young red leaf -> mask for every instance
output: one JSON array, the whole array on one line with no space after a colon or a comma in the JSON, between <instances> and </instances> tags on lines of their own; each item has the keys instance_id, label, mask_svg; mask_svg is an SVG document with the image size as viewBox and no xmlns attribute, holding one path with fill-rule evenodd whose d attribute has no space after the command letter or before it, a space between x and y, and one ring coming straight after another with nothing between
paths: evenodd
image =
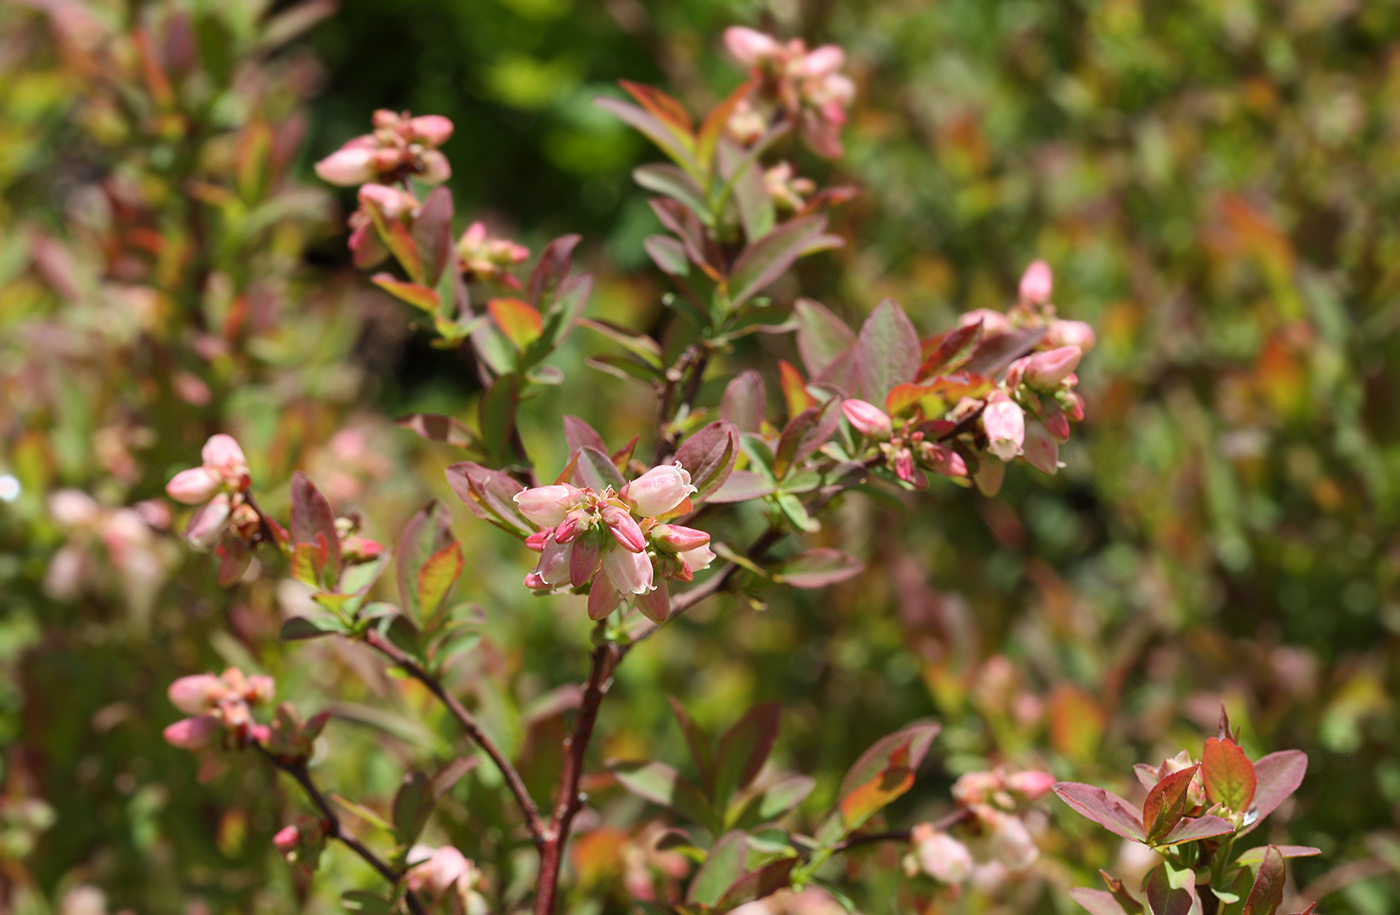
<instances>
[{"instance_id":1,"label":"young red leaf","mask_svg":"<svg viewBox=\"0 0 1400 915\"><path fill-rule=\"evenodd\" d=\"M856 345L857 358L856 371L861 398L872 403L883 403L889 391L897 384L913 381L919 364L919 338L913 325L901 307L891 299L884 299L870 314L862 326Z\"/></svg>"},{"instance_id":2,"label":"young red leaf","mask_svg":"<svg viewBox=\"0 0 1400 915\"><path fill-rule=\"evenodd\" d=\"M925 720L917 722L878 740L859 757L845 776L838 792L838 797L843 797L887 768L892 754L899 748L907 746L909 751L908 768L916 771L922 763L933 740L942 729L939 723Z\"/></svg>"},{"instance_id":3,"label":"young red leaf","mask_svg":"<svg viewBox=\"0 0 1400 915\"><path fill-rule=\"evenodd\" d=\"M571 455L576 454L584 447L591 447L605 453L608 449L600 434L585 421L577 417L565 414L562 419L567 444Z\"/></svg>"},{"instance_id":4,"label":"young red leaf","mask_svg":"<svg viewBox=\"0 0 1400 915\"><path fill-rule=\"evenodd\" d=\"M537 310L524 301L510 298L498 298L488 302L487 309L496 325L517 350L523 352L543 333L543 318Z\"/></svg>"},{"instance_id":5,"label":"young red leaf","mask_svg":"<svg viewBox=\"0 0 1400 915\"><path fill-rule=\"evenodd\" d=\"M1092 915L1129 915L1115 899L1113 895L1107 891L1089 888L1074 888L1069 891L1069 896ZM1133 910L1132 915L1137 915L1137 910Z\"/></svg>"},{"instance_id":6,"label":"young red leaf","mask_svg":"<svg viewBox=\"0 0 1400 915\"><path fill-rule=\"evenodd\" d=\"M699 502L722 485L732 471L739 452L739 430L732 424L721 420L709 424L696 431L681 444L674 457L690 475L692 484L698 489L690 498L695 502Z\"/></svg>"},{"instance_id":7,"label":"young red leaf","mask_svg":"<svg viewBox=\"0 0 1400 915\"><path fill-rule=\"evenodd\" d=\"M781 714L781 704L767 701L754 706L722 736L715 755L716 771L714 794L716 805L721 808L727 807L734 793L747 788L759 772L771 753L776 740Z\"/></svg>"},{"instance_id":8,"label":"young red leaf","mask_svg":"<svg viewBox=\"0 0 1400 915\"><path fill-rule=\"evenodd\" d=\"M772 861L753 871L743 874L726 889L717 906L718 911L727 911L732 908L767 897L778 891L791 885L790 873L799 862L795 856Z\"/></svg>"},{"instance_id":9,"label":"young red leaf","mask_svg":"<svg viewBox=\"0 0 1400 915\"><path fill-rule=\"evenodd\" d=\"M935 376L948 366L962 351L973 345L981 332L982 324L980 320L969 325L958 327L925 339L921 343L921 354L922 362L914 377L917 381Z\"/></svg>"},{"instance_id":10,"label":"young red leaf","mask_svg":"<svg viewBox=\"0 0 1400 915\"><path fill-rule=\"evenodd\" d=\"M720 415L722 419L731 423L742 432L759 433L766 416L766 389L761 376L755 370L749 369L739 374L727 384L721 403Z\"/></svg>"},{"instance_id":11,"label":"young red leaf","mask_svg":"<svg viewBox=\"0 0 1400 915\"><path fill-rule=\"evenodd\" d=\"M1059 797L1078 812L1119 836L1145 843L1146 835L1137 810L1124 799L1101 788L1081 783L1063 782L1054 785L1052 789Z\"/></svg>"},{"instance_id":12,"label":"young red leaf","mask_svg":"<svg viewBox=\"0 0 1400 915\"><path fill-rule=\"evenodd\" d=\"M806 382L797 368L785 360L779 360L780 383L789 417L797 416L802 412L818 405L818 400L806 389Z\"/></svg>"},{"instance_id":13,"label":"young red leaf","mask_svg":"<svg viewBox=\"0 0 1400 915\"><path fill-rule=\"evenodd\" d=\"M1254 771L1256 778L1256 788L1253 811L1254 819L1239 833L1243 835L1251 831L1300 786L1307 769L1307 755L1298 750L1286 750L1269 754L1254 763Z\"/></svg>"},{"instance_id":14,"label":"young red leaf","mask_svg":"<svg viewBox=\"0 0 1400 915\"><path fill-rule=\"evenodd\" d=\"M416 594L420 617L414 620L420 627L430 620L441 605L451 587L460 576L465 564L460 543L454 540L431 556L418 571L416 578Z\"/></svg>"},{"instance_id":15,"label":"young red leaf","mask_svg":"<svg viewBox=\"0 0 1400 915\"><path fill-rule=\"evenodd\" d=\"M411 236L423 259L424 285L431 287L437 286L444 270L455 259L452 232L453 200L451 192L445 187L436 187L426 198L414 220Z\"/></svg>"},{"instance_id":16,"label":"young red leaf","mask_svg":"<svg viewBox=\"0 0 1400 915\"><path fill-rule=\"evenodd\" d=\"M1205 743L1202 762L1202 775L1207 797L1213 803L1223 804L1229 810L1242 813L1248 810L1253 800L1256 789L1256 778L1254 767L1243 750L1230 739L1209 738Z\"/></svg>"},{"instance_id":17,"label":"young red leaf","mask_svg":"<svg viewBox=\"0 0 1400 915\"><path fill-rule=\"evenodd\" d=\"M885 397L884 406L886 413L893 417L922 402L943 400L935 392L934 386L911 383L902 383L894 386ZM926 416L936 415L942 411L924 408L923 411Z\"/></svg>"},{"instance_id":18,"label":"young red leaf","mask_svg":"<svg viewBox=\"0 0 1400 915\"><path fill-rule=\"evenodd\" d=\"M782 276L803 253L806 246L824 232L827 222L826 216L814 215L791 220L749 245L734 263L728 278L728 290L731 308L736 309Z\"/></svg>"},{"instance_id":19,"label":"young red leaf","mask_svg":"<svg viewBox=\"0 0 1400 915\"><path fill-rule=\"evenodd\" d=\"M1150 915L1189 915L1196 897L1194 884L1178 888L1172 886L1165 866L1159 866L1150 873L1144 883L1144 891L1146 895Z\"/></svg>"},{"instance_id":20,"label":"young red leaf","mask_svg":"<svg viewBox=\"0 0 1400 915\"><path fill-rule=\"evenodd\" d=\"M975 346L969 358L960 368L965 371L992 376L998 375L1017 359L1031 352L1047 332L1045 328L1024 328L983 339Z\"/></svg>"},{"instance_id":21,"label":"young red leaf","mask_svg":"<svg viewBox=\"0 0 1400 915\"><path fill-rule=\"evenodd\" d=\"M601 97L594 100L595 104L611 113L650 139L678 164L698 180L704 180L704 172L695 159L693 149L693 137L689 142L682 137L688 136L649 112L616 98Z\"/></svg>"},{"instance_id":22,"label":"young red leaf","mask_svg":"<svg viewBox=\"0 0 1400 915\"><path fill-rule=\"evenodd\" d=\"M745 872L747 860L747 836L738 830L728 832L721 836L709 851L704 862L696 873L687 891L686 902L709 906L716 905L732 885Z\"/></svg>"},{"instance_id":23,"label":"young red leaf","mask_svg":"<svg viewBox=\"0 0 1400 915\"><path fill-rule=\"evenodd\" d=\"M1149 843L1153 843L1170 832L1183 817L1186 809L1188 788L1200 766L1194 765L1164 777L1150 790L1144 802L1142 818Z\"/></svg>"},{"instance_id":24,"label":"young red leaf","mask_svg":"<svg viewBox=\"0 0 1400 915\"><path fill-rule=\"evenodd\" d=\"M793 416L783 430L775 452L773 471L776 478L782 480L792 466L816 450L829 438L839 424L841 412L837 407L838 401L834 398L824 404L809 408Z\"/></svg>"},{"instance_id":25,"label":"young red leaf","mask_svg":"<svg viewBox=\"0 0 1400 915\"><path fill-rule=\"evenodd\" d=\"M512 497L524 488L518 481L503 472L484 467L473 462L461 462L447 467L446 473L449 485L473 514L521 537L527 537L536 532L536 527L521 514Z\"/></svg>"},{"instance_id":26,"label":"young red leaf","mask_svg":"<svg viewBox=\"0 0 1400 915\"><path fill-rule=\"evenodd\" d=\"M757 81L750 80L737 88L706 116L698 132L696 151L696 157L701 166L709 170L709 174L714 175L713 163L719 141L723 137L726 127L733 112L738 106L757 87Z\"/></svg>"},{"instance_id":27,"label":"young red leaf","mask_svg":"<svg viewBox=\"0 0 1400 915\"><path fill-rule=\"evenodd\" d=\"M1271 845L1266 850L1253 885L1240 915L1274 915L1282 901L1286 874L1284 859L1278 849Z\"/></svg>"},{"instance_id":28,"label":"young red leaf","mask_svg":"<svg viewBox=\"0 0 1400 915\"><path fill-rule=\"evenodd\" d=\"M613 462L610 455L591 446L585 446L580 449L575 474L576 485L590 488L599 493L610 486L615 491L620 491L626 481Z\"/></svg>"},{"instance_id":29,"label":"young red leaf","mask_svg":"<svg viewBox=\"0 0 1400 915\"><path fill-rule=\"evenodd\" d=\"M334 514L328 502L305 475L299 472L294 475L291 488L292 508L290 522L291 536L293 544L311 544L317 547L319 562L316 569L316 577L321 587L333 588L339 577L340 561L340 544L334 521Z\"/></svg>"},{"instance_id":30,"label":"young red leaf","mask_svg":"<svg viewBox=\"0 0 1400 915\"><path fill-rule=\"evenodd\" d=\"M888 755L884 767L874 777L843 796L839 808L845 830L849 832L859 828L874 814L908 791L914 781L914 772L910 765L910 751L908 738Z\"/></svg>"},{"instance_id":31,"label":"young red leaf","mask_svg":"<svg viewBox=\"0 0 1400 915\"><path fill-rule=\"evenodd\" d=\"M693 140L693 121L688 111L678 100L655 88L625 80L620 80L619 85L643 106L642 107L673 130L680 136L688 137Z\"/></svg>"},{"instance_id":32,"label":"young red leaf","mask_svg":"<svg viewBox=\"0 0 1400 915\"><path fill-rule=\"evenodd\" d=\"M1186 842L1228 834L1234 832L1234 825L1228 820L1212 815L1184 818L1166 835L1155 843L1160 846L1168 846Z\"/></svg>"},{"instance_id":33,"label":"young red leaf","mask_svg":"<svg viewBox=\"0 0 1400 915\"><path fill-rule=\"evenodd\" d=\"M803 364L809 376L814 377L819 376L841 357L851 352L856 344L856 336L844 322L826 307L811 299L799 298L794 305L794 314L798 321L796 341Z\"/></svg>"},{"instance_id":34,"label":"young red leaf","mask_svg":"<svg viewBox=\"0 0 1400 915\"><path fill-rule=\"evenodd\" d=\"M536 308L542 310L546 309L555 292L566 280L572 265L572 253L582 237L573 233L552 240L544 249L529 278L526 289L529 302Z\"/></svg>"}]
</instances>

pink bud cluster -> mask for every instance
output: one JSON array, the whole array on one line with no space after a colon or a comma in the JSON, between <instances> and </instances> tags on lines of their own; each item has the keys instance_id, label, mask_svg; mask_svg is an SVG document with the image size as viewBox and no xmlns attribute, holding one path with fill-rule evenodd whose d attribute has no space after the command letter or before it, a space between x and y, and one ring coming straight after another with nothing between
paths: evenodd
<instances>
[{"instance_id":1,"label":"pink bud cluster","mask_svg":"<svg viewBox=\"0 0 1400 915\"><path fill-rule=\"evenodd\" d=\"M353 186L369 183L391 184L413 177L427 184L438 184L450 178L451 170L447 159L437 148L452 135L454 127L450 119L435 115L412 117L406 112L401 114L380 109L373 114L373 132L349 140L338 150L314 165L317 175L331 184Z\"/></svg>"},{"instance_id":2,"label":"pink bud cluster","mask_svg":"<svg viewBox=\"0 0 1400 915\"><path fill-rule=\"evenodd\" d=\"M250 708L270 701L274 692L274 683L271 677L260 675L249 677L237 668L230 667L220 676L206 674L183 677L170 684L168 698L177 709L189 716L167 727L164 732L164 739L173 746L195 751L208 750L220 747L237 749L252 743L266 741L270 732L268 728L255 722Z\"/></svg>"},{"instance_id":3,"label":"pink bud cluster","mask_svg":"<svg viewBox=\"0 0 1400 915\"><path fill-rule=\"evenodd\" d=\"M306 815L300 815L294 824L286 826L275 834L272 841L275 848L297 869L309 873L316 870L328 836L328 829L326 821Z\"/></svg>"},{"instance_id":4,"label":"pink bud cluster","mask_svg":"<svg viewBox=\"0 0 1400 915\"><path fill-rule=\"evenodd\" d=\"M370 269L387 259L390 252L376 229L376 219L387 226L396 224L409 228L419 211L419 201L408 191L386 185L372 183L363 185L358 192L359 208L347 219L351 233L348 243L355 265L361 269Z\"/></svg>"},{"instance_id":5,"label":"pink bud cluster","mask_svg":"<svg viewBox=\"0 0 1400 915\"><path fill-rule=\"evenodd\" d=\"M811 179L797 176L790 162L782 161L764 171L763 177L765 188L777 207L787 211L801 211L807 198L816 192L816 183Z\"/></svg>"},{"instance_id":6,"label":"pink bud cluster","mask_svg":"<svg viewBox=\"0 0 1400 915\"><path fill-rule=\"evenodd\" d=\"M916 416L903 423L899 432L895 435L894 419L881 408L862 400L851 398L843 401L842 412L848 423L858 432L875 441L887 467L901 480L919 488L927 488L927 479L915 470L919 468L947 477L956 479L968 477L967 465L963 458L949 447L929 438L925 430L917 427L921 418Z\"/></svg>"},{"instance_id":7,"label":"pink bud cluster","mask_svg":"<svg viewBox=\"0 0 1400 915\"><path fill-rule=\"evenodd\" d=\"M406 882L408 889L425 897L434 904L453 899L446 911L461 911L469 915L483 915L488 909L488 903L479 891L483 877L481 870L458 850L452 846L436 847L419 844L409 849Z\"/></svg>"},{"instance_id":8,"label":"pink bud cluster","mask_svg":"<svg viewBox=\"0 0 1400 915\"><path fill-rule=\"evenodd\" d=\"M105 571L95 560L93 546L99 543L117 575L125 595L133 606L149 606L165 580L173 560L155 532L169 527L170 509L162 502L144 502L132 507L104 507L86 493L75 489L63 489L51 493L46 500L50 517L67 534L68 542L54 554L45 573L43 588L45 595L57 600L74 600L86 589L101 582Z\"/></svg>"},{"instance_id":9,"label":"pink bud cluster","mask_svg":"<svg viewBox=\"0 0 1400 915\"><path fill-rule=\"evenodd\" d=\"M509 272L510 268L525 261L529 256L529 249L510 240L489 237L484 223L478 221L471 224L458 241L456 248L461 270L470 278L485 282L495 282L512 289L521 289L521 282Z\"/></svg>"},{"instance_id":10,"label":"pink bud cluster","mask_svg":"<svg viewBox=\"0 0 1400 915\"><path fill-rule=\"evenodd\" d=\"M1047 794L1056 780L1049 772L1031 770L1007 774L998 769L964 774L955 782L952 793L962 813L948 829L942 829L930 824L921 824L911 829L911 849L905 860L905 871L911 875L923 873L942 883L955 885L969 880L979 862L989 862L1012 872L1025 870L1038 859L1038 849L1022 817L1027 803Z\"/></svg>"},{"instance_id":11,"label":"pink bud cluster","mask_svg":"<svg viewBox=\"0 0 1400 915\"><path fill-rule=\"evenodd\" d=\"M792 39L785 44L764 33L743 27L731 27L724 33L724 41L731 55L760 81L760 97L790 116L798 118L804 136L817 154L830 158L838 158L843 154L838 132L847 120L846 110L855 98L854 82L839 72L845 61L844 50L834 45L825 45L809 51L801 39ZM732 136L746 144L755 141L763 132L766 119L747 101L737 106L728 126Z\"/></svg>"},{"instance_id":12,"label":"pink bud cluster","mask_svg":"<svg viewBox=\"0 0 1400 915\"><path fill-rule=\"evenodd\" d=\"M707 533L661 520L691 510L689 496L696 491L686 470L678 463L653 468L616 491L607 486L601 493L563 483L523 490L514 497L523 515L541 528L526 544L542 553L536 568L526 576L525 585L540 593L568 587L580 588L591 582L588 605L590 619L603 619L624 600L632 599L647 617L661 623L670 614L666 579L689 581L714 560Z\"/></svg>"},{"instance_id":13,"label":"pink bud cluster","mask_svg":"<svg viewBox=\"0 0 1400 915\"><path fill-rule=\"evenodd\" d=\"M258 530L260 523L259 515L246 501L245 495L250 486L248 467L242 450L233 437L217 433L208 440L201 451L202 465L179 473L167 484L166 491L170 497L184 504L201 506L189 520L185 536L191 544L201 550L210 549L229 533L246 540Z\"/></svg>"}]
</instances>

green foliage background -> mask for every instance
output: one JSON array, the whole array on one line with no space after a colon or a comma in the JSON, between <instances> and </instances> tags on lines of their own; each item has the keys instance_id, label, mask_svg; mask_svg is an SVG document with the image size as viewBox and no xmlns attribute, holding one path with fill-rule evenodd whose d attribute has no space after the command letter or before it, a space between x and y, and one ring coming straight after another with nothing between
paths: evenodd
<instances>
[{"instance_id":1,"label":"green foliage background","mask_svg":"<svg viewBox=\"0 0 1400 915\"><path fill-rule=\"evenodd\" d=\"M682 766L684 746L664 696L677 695L700 721L718 729L760 699L785 703L780 762L820 781L805 810L815 817L860 748L915 716L945 721L930 770L892 819L932 819L957 772L1003 761L1127 791L1130 763L1199 748L1225 702L1251 754L1302 747L1312 764L1294 811L1262 832L1324 851L1291 867L1300 886L1329 890L1322 911L1379 915L1400 906L1400 761L1394 697L1400 685L1400 420L1400 7L1344 0L792 3L500 0L476 3L355 0L268 66L313 54L322 64L298 171L363 129L376 106L449 115L458 217L484 218L537 249L552 235L579 231L599 285L589 313L645 329L659 325L661 282L640 251L653 219L627 172L657 155L588 102L620 77L668 87L699 110L740 81L718 48L721 29L738 22L845 47L860 91L843 161L831 168L793 149L800 170L864 189L836 222L848 246L804 269L779 303L799 290L856 320L891 295L930 333L971 307L1003 308L1025 263L1040 256L1054 265L1060 314L1092 322L1101 341L1081 371L1089 415L1053 479L1018 465L997 501L947 486L891 506L852 496L838 520L870 571L827 592L773 594L766 612L723 600L685 619L628 659L601 722L602 759L652 754ZM61 537L34 500L0 505L0 743L0 887L17 911L54 912L73 885L99 885L114 911L293 911L291 879L267 839L302 806L294 790L253 766L196 786L193 761L158 740L174 714L162 692L172 678L236 662L278 674L279 694L306 709L337 701L324 779L347 797L385 799L408 763L449 756L453 731L423 697L349 648L277 644L278 597L268 585L230 597L213 586L204 557L191 558L146 618L110 597L55 603L38 586ZM145 471L120 486L80 451L87 434L61 411L0 410L0 473L41 452L44 484L86 487L114 506L154 496L211 430L238 428L267 493L298 468L338 466L325 441L349 417L365 423L393 470L361 489L353 503L386 538L428 497L449 498L440 469L456 458L382 422L420 409L474 416L474 385L462 365L401 330L408 317L360 293L344 272L343 235L331 225L280 239L295 260L288 290L329 282L334 293L286 310L281 354L264 352L197 416L136 451ZM486 608L489 635L455 682L509 746L548 739L559 720L528 711L583 674L586 625L578 607L531 599L517 583L527 561L515 544L460 512L455 529L471 557L461 597ZM74 161L112 168L131 142L73 144L65 70L35 27L0 91L0 262L18 262L22 224L63 232L61 202ZM546 471L563 461L557 414L577 411L617 443L649 427L648 394L581 365L596 341L576 332L561 367L601 395L581 404L569 386L540 400L526 438ZM1046 878L966 900L967 911L1071 912L1056 885L1084 885L1117 851L1107 835L1050 801ZM11 386L35 351L19 346L20 328L76 307L29 281L22 265L0 270L0 372ZM434 827L473 856L492 858L506 845L487 775L478 769ZM150 428L168 428L135 380L144 366L117 358L75 382L145 403ZM307 906L335 910L330 884L371 878L334 850ZM580 912L621 906L621 889L601 877ZM603 784L596 803L611 816L641 808ZM388 703L412 722L388 733L369 707ZM332 407L282 410L287 385ZM863 910L887 911L890 889L870 881ZM738 351L727 370L792 350ZM32 14L12 8L0 20L33 28ZM534 785L549 782L545 760L527 772Z\"/></svg>"}]
</instances>

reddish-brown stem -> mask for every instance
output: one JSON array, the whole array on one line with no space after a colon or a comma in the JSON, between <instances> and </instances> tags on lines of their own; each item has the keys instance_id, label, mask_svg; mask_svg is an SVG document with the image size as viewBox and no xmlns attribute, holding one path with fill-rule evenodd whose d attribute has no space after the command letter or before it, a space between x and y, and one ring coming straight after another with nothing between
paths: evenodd
<instances>
[{"instance_id":1,"label":"reddish-brown stem","mask_svg":"<svg viewBox=\"0 0 1400 915\"><path fill-rule=\"evenodd\" d=\"M367 643L421 683L440 700L471 739L478 744L500 771L524 818L531 837L537 847L543 848L545 825L533 800L514 766L466 708L442 686L441 682L423 668L406 653L372 628L365 635Z\"/></svg>"},{"instance_id":2,"label":"reddish-brown stem","mask_svg":"<svg viewBox=\"0 0 1400 915\"><path fill-rule=\"evenodd\" d=\"M291 776L298 784L319 811L326 826L326 833L329 838L336 839L354 852L392 885L397 886L402 876L360 841L343 825L334 809L313 782L304 761L286 763L258 745L257 749L270 764ZM412 890L406 890L404 899L412 915L426 915L426 910Z\"/></svg>"},{"instance_id":3,"label":"reddish-brown stem","mask_svg":"<svg viewBox=\"0 0 1400 915\"><path fill-rule=\"evenodd\" d=\"M595 632L595 646L591 655L591 667L572 732L563 742L564 763L552 817L543 842L534 909L535 915L553 915L556 906L559 879L572 821L585 802L579 791L586 756L600 707L614 672L623 655L621 647L617 643L603 639L605 623L601 620Z\"/></svg>"}]
</instances>

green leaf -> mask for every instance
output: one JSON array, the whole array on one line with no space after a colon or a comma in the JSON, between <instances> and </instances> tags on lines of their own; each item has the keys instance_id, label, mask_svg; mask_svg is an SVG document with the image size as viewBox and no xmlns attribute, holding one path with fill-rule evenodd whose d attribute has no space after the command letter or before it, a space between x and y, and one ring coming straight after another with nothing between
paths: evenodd
<instances>
[{"instance_id":1,"label":"green leaf","mask_svg":"<svg viewBox=\"0 0 1400 915\"><path fill-rule=\"evenodd\" d=\"M1320 849L1312 847L1287 845L1277 846L1270 845L1254 848L1241 853L1235 861L1235 865L1251 867L1263 861L1267 851L1271 848L1279 852L1282 857L1287 858L1316 856L1321 854Z\"/></svg>"},{"instance_id":2,"label":"green leaf","mask_svg":"<svg viewBox=\"0 0 1400 915\"><path fill-rule=\"evenodd\" d=\"M647 762L626 762L612 764L611 769L619 783L642 798L671 809L698 824L712 829L717 818L709 802L701 790L671 767L658 761Z\"/></svg>"},{"instance_id":3,"label":"green leaf","mask_svg":"<svg viewBox=\"0 0 1400 915\"><path fill-rule=\"evenodd\" d=\"M1159 866L1148 875L1144 885L1150 915L1189 915L1195 898L1194 884L1189 888L1176 888L1172 886L1165 867Z\"/></svg>"},{"instance_id":4,"label":"green leaf","mask_svg":"<svg viewBox=\"0 0 1400 915\"><path fill-rule=\"evenodd\" d=\"M600 492L609 487L618 492L627 483L609 454L590 446L580 448L578 461L575 470L576 478L581 486L592 488L596 492Z\"/></svg>"},{"instance_id":5,"label":"green leaf","mask_svg":"<svg viewBox=\"0 0 1400 915\"><path fill-rule=\"evenodd\" d=\"M450 517L445 505L434 499L417 512L405 525L399 537L396 568L400 598L405 616L421 625L432 611L423 609L422 599L421 571L432 557L455 543L449 527Z\"/></svg>"},{"instance_id":6,"label":"green leaf","mask_svg":"<svg viewBox=\"0 0 1400 915\"><path fill-rule=\"evenodd\" d=\"M480 448L480 440L474 431L463 422L455 418L443 415L419 413L406 416L395 421L396 425L411 430L426 440L444 443L470 449Z\"/></svg>"},{"instance_id":7,"label":"green leaf","mask_svg":"<svg viewBox=\"0 0 1400 915\"><path fill-rule=\"evenodd\" d=\"M807 244L824 232L827 223L826 216L812 215L789 221L748 246L735 262L728 278L728 292L731 308L737 309L784 274L801 255Z\"/></svg>"},{"instance_id":8,"label":"green leaf","mask_svg":"<svg viewBox=\"0 0 1400 915\"><path fill-rule=\"evenodd\" d=\"M850 328L839 317L816 301L800 297L794 304L794 313L799 323L796 338L798 350L809 377L821 376L831 365L854 350L857 338Z\"/></svg>"},{"instance_id":9,"label":"green leaf","mask_svg":"<svg viewBox=\"0 0 1400 915\"><path fill-rule=\"evenodd\" d=\"M371 825L389 832L394 832L394 826L373 810L339 795L331 793L330 799L353 814Z\"/></svg>"},{"instance_id":10,"label":"green leaf","mask_svg":"<svg viewBox=\"0 0 1400 915\"><path fill-rule=\"evenodd\" d=\"M1111 893L1101 890L1089 888L1075 888L1069 890L1069 896L1092 915L1130 915L1119 904ZM1137 915L1137 910L1133 910L1132 915Z\"/></svg>"},{"instance_id":11,"label":"green leaf","mask_svg":"<svg viewBox=\"0 0 1400 915\"><path fill-rule=\"evenodd\" d=\"M342 894L342 903L346 911L360 913L364 915L394 915L394 907L391 900L382 896L367 891L353 890Z\"/></svg>"},{"instance_id":12,"label":"green leaf","mask_svg":"<svg viewBox=\"0 0 1400 915\"><path fill-rule=\"evenodd\" d=\"M643 245L646 251L658 268L669 275L676 277L686 277L690 271L690 261L682 244L671 236L653 235L644 239Z\"/></svg>"},{"instance_id":13,"label":"green leaf","mask_svg":"<svg viewBox=\"0 0 1400 915\"><path fill-rule=\"evenodd\" d=\"M806 799L815 786L815 779L800 775L789 775L782 777L747 799L740 809L732 819L734 825L746 828L772 822L784 816Z\"/></svg>"},{"instance_id":14,"label":"green leaf","mask_svg":"<svg viewBox=\"0 0 1400 915\"><path fill-rule=\"evenodd\" d=\"M732 198L737 208L746 238L751 242L763 238L773 231L776 223L776 213L772 197L767 188L761 165L731 141L725 140L719 144L719 158L722 173L732 190Z\"/></svg>"},{"instance_id":15,"label":"green leaf","mask_svg":"<svg viewBox=\"0 0 1400 915\"><path fill-rule=\"evenodd\" d=\"M775 497L775 502L785 517L794 529L811 533L820 529L820 523L811 517L799 498L789 493L779 492Z\"/></svg>"},{"instance_id":16,"label":"green leaf","mask_svg":"<svg viewBox=\"0 0 1400 915\"><path fill-rule=\"evenodd\" d=\"M284 623L279 636L282 641L292 641L312 639L335 634L342 634L346 629L336 621L329 619L312 620L304 617L293 616Z\"/></svg>"},{"instance_id":17,"label":"green leaf","mask_svg":"<svg viewBox=\"0 0 1400 915\"><path fill-rule=\"evenodd\" d=\"M711 219L701 188L686 171L673 165L661 164L651 164L638 167L633 172L634 179L642 188L665 195L679 202L693 212L702 222L709 223Z\"/></svg>"},{"instance_id":18,"label":"green leaf","mask_svg":"<svg viewBox=\"0 0 1400 915\"><path fill-rule=\"evenodd\" d=\"M715 805L721 809L727 808L734 793L747 787L758 774L771 752L775 743L781 715L781 704L774 702L765 702L754 706L721 737L716 754L716 773L714 795Z\"/></svg>"},{"instance_id":19,"label":"green leaf","mask_svg":"<svg viewBox=\"0 0 1400 915\"><path fill-rule=\"evenodd\" d=\"M425 825L433 807L433 796L430 790L430 781L424 773L416 771L405 776L393 802L393 821L395 833L399 843L406 846L412 845Z\"/></svg>"},{"instance_id":20,"label":"green leaf","mask_svg":"<svg viewBox=\"0 0 1400 915\"><path fill-rule=\"evenodd\" d=\"M721 912L764 898L791 885L790 874L798 862L797 858L790 857L770 862L753 871L743 874L728 887L716 907Z\"/></svg>"},{"instance_id":21,"label":"green leaf","mask_svg":"<svg viewBox=\"0 0 1400 915\"><path fill-rule=\"evenodd\" d=\"M498 378L482 396L479 405L479 423L488 453L494 462L500 464L509 464L515 460L516 414L519 398L520 376L510 372Z\"/></svg>"},{"instance_id":22,"label":"green leaf","mask_svg":"<svg viewBox=\"0 0 1400 915\"><path fill-rule=\"evenodd\" d=\"M743 832L735 830L726 833L718 839L692 880L685 897L686 902L709 906L715 906L745 870L747 859L747 837Z\"/></svg>"}]
</instances>

